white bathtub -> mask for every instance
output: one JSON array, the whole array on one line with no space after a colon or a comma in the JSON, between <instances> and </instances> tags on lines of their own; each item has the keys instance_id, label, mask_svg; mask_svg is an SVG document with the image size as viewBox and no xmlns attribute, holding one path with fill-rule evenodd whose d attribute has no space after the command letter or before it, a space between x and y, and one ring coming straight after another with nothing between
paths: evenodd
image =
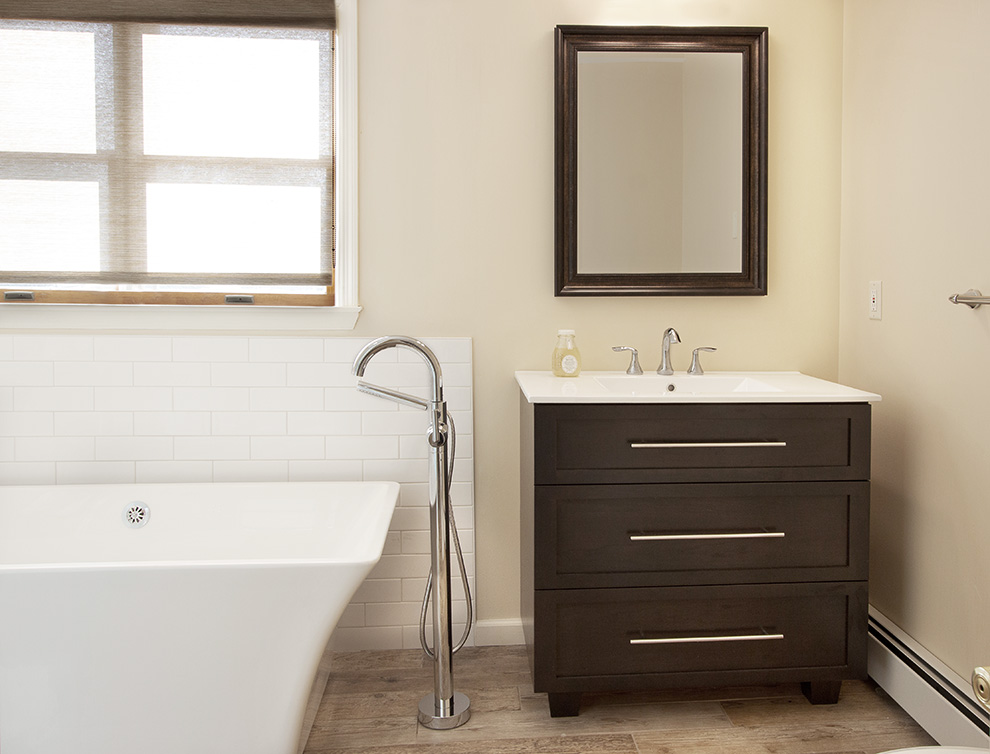
<instances>
[{"instance_id":1,"label":"white bathtub","mask_svg":"<svg viewBox=\"0 0 990 754\"><path fill-rule=\"evenodd\" d=\"M5 754L291 754L301 751L316 708L306 708L312 690L321 691L317 670L330 634L353 593L379 559L398 492L396 483L303 483L34 486L0 487L0 750ZM136 501L149 507L146 525L129 528L122 513Z\"/></svg>"}]
</instances>

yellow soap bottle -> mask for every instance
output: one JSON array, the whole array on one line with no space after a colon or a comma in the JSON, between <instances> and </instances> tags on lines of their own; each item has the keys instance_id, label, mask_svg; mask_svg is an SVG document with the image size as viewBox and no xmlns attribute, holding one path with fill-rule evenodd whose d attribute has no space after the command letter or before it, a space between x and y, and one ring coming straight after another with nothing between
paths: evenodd
<instances>
[{"instance_id":1,"label":"yellow soap bottle","mask_svg":"<svg viewBox=\"0 0 990 754\"><path fill-rule=\"evenodd\" d=\"M581 358L580 353L575 343L575 330L558 330L558 336L552 359L552 373L558 377L577 377L581 370Z\"/></svg>"}]
</instances>

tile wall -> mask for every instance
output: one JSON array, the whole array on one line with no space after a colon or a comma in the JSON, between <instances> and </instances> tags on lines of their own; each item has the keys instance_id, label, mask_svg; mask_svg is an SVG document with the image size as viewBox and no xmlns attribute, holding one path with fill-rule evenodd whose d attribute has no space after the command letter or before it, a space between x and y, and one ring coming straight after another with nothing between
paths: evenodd
<instances>
[{"instance_id":1,"label":"tile wall","mask_svg":"<svg viewBox=\"0 0 990 754\"><path fill-rule=\"evenodd\" d=\"M396 480L403 486L382 559L345 612L332 641L337 650L418 647L418 618L429 565L429 475L426 414L356 392L350 365L366 338L0 334L0 485L319 480ZM457 429L456 456L451 493L470 583L474 583L472 348L470 338L425 338L442 364L445 396ZM375 356L366 373L367 380L426 397L430 378L422 359L412 352L392 348ZM453 585L455 637L460 637L467 607L458 577Z\"/></svg>"}]
</instances>

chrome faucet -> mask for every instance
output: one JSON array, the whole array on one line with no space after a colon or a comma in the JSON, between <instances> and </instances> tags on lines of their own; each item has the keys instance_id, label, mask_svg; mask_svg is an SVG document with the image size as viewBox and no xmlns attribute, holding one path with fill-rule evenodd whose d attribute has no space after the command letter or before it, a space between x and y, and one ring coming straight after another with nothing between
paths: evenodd
<instances>
[{"instance_id":1,"label":"chrome faucet","mask_svg":"<svg viewBox=\"0 0 990 754\"><path fill-rule=\"evenodd\" d=\"M392 347L406 348L419 354L426 362L431 372L432 384L431 400L427 400L392 389L368 383L362 379L356 382L359 391L415 408L427 410L431 416L427 439L430 449L430 485L432 498L430 502L431 568L428 588L432 596L433 656L434 664L434 692L423 698L419 705L418 722L429 729L451 729L466 723L471 717L470 700L464 694L454 691L452 671L451 611L450 540L452 528L450 494L453 456L452 439L452 426L443 396L441 367L433 352L419 340L404 336L386 336L370 342L356 355L352 372L359 378L363 378L367 365L375 354ZM468 591L466 599L470 606L471 598ZM469 606L468 627L472 620Z\"/></svg>"},{"instance_id":2,"label":"chrome faucet","mask_svg":"<svg viewBox=\"0 0 990 754\"><path fill-rule=\"evenodd\" d=\"M661 362L657 370L657 374L662 375L672 375L674 372L670 362L669 351L671 344L681 343L678 332L673 328L669 328L663 333Z\"/></svg>"}]
</instances>

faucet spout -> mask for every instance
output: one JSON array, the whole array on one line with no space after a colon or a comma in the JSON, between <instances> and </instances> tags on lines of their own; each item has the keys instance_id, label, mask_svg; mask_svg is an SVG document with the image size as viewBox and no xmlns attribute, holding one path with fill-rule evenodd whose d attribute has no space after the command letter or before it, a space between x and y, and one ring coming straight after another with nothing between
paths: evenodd
<instances>
[{"instance_id":1,"label":"faucet spout","mask_svg":"<svg viewBox=\"0 0 990 754\"><path fill-rule=\"evenodd\" d=\"M438 404L443 401L442 370L437 358L427 346L417 339L405 336L385 336L372 341L365 345L357 355L352 368L352 373L359 377L363 377L368 364L377 353L392 347L404 348L418 353L426 362L431 374L431 399L429 403ZM359 380L358 389L364 392L418 408L428 409L428 401L390 389L381 387Z\"/></svg>"},{"instance_id":2,"label":"faucet spout","mask_svg":"<svg viewBox=\"0 0 990 754\"><path fill-rule=\"evenodd\" d=\"M681 343L678 332L673 328L669 328L663 333L661 363L657 370L657 374L662 375L673 375L673 370L670 360L669 353L671 344Z\"/></svg>"}]
</instances>

